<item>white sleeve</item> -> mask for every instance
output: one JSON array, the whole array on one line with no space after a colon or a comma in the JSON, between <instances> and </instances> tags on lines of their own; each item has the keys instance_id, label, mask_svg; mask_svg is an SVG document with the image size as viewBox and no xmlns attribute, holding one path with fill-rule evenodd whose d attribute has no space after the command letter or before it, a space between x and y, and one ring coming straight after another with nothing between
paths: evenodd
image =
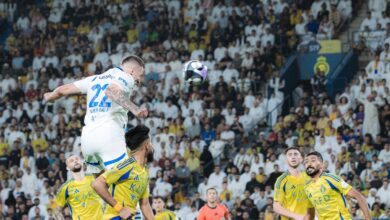
<instances>
[{"instance_id":1,"label":"white sleeve","mask_svg":"<svg viewBox=\"0 0 390 220\"><path fill-rule=\"evenodd\" d=\"M98 76L89 76L91 77L87 77L83 79L73 82L73 83L83 94L87 93L89 86L90 82L94 80L92 79Z\"/></svg>"}]
</instances>

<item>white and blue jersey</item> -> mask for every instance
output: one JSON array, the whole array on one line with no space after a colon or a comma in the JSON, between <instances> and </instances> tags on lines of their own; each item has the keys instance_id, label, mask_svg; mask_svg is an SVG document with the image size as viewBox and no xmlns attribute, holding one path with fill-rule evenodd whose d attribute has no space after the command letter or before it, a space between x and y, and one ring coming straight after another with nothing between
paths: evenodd
<instances>
[{"instance_id":1,"label":"white and blue jersey","mask_svg":"<svg viewBox=\"0 0 390 220\"><path fill-rule=\"evenodd\" d=\"M87 110L85 118L85 126L99 126L106 123L110 123L118 125L120 128L127 124L127 113L128 111L119 105L109 100L109 98L105 95L105 91L112 82L120 86L128 97L129 99L134 86L135 82L133 78L130 74L126 73L120 68L116 67L106 71L106 72L100 75L91 76L81 80L74 82L74 85L79 88L81 92L87 95Z\"/></svg>"},{"instance_id":2,"label":"white and blue jersey","mask_svg":"<svg viewBox=\"0 0 390 220\"><path fill-rule=\"evenodd\" d=\"M111 101L106 95L105 92L109 85L112 83L119 85L125 93L126 97L130 99L131 94L135 84L133 77L119 68L115 67L100 75L96 75L74 82L74 84L82 93L87 95L87 109L84 121L85 125L83 128L81 138L81 149L84 156L85 160L88 165L89 172L96 173L105 168L110 168L116 163L127 157L127 153L125 139L125 130L128 119L127 115L128 111L116 103Z\"/></svg>"}]
</instances>

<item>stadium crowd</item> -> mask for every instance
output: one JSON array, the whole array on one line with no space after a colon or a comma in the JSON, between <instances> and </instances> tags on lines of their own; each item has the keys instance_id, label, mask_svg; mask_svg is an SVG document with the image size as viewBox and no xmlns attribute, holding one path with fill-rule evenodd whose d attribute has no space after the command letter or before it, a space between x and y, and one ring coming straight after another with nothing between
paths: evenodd
<instances>
[{"instance_id":1,"label":"stadium crowd","mask_svg":"<svg viewBox=\"0 0 390 220\"><path fill-rule=\"evenodd\" d=\"M367 14L366 16L360 25L360 29L351 33L356 48L360 50L367 50L372 53L375 53L378 49L381 50L386 43L390 43L389 32L389 24L390 19L389 14L390 7L387 1L383 0L369 0L368 3Z\"/></svg>"},{"instance_id":2,"label":"stadium crowd","mask_svg":"<svg viewBox=\"0 0 390 220\"><path fill-rule=\"evenodd\" d=\"M147 106L151 114L145 120L132 117L129 127L142 123L150 127L156 158L150 168L150 193L167 198L167 208L173 210L180 219L193 219L204 202L205 190L214 186L219 192L221 202L226 205L235 219L276 219L272 206L274 181L285 169L283 150L289 146L300 146L305 153L315 149L323 153L330 172L340 175L367 196L373 216L390 218L390 190L388 186L390 154L389 134L390 126L389 88L387 82L376 74L379 65L374 65L374 72L362 72L342 94L336 97L336 103L324 93L324 79L317 75L312 81L313 88L308 90L301 86L294 91L295 105L287 115L279 116L285 82L280 78L278 70L285 56L316 37L320 39L332 39L344 20L351 19L355 1L348 0L266 1L215 1L210 0L168 1L44 0L38 1L0 1L0 30L11 30L4 43L0 45L1 80L0 85L0 160L1 200L0 219L52 219L56 206L54 199L58 188L69 178L64 159L71 154L80 154L80 134L85 112L85 99L81 97L69 97L54 103L43 103L42 93L92 74L99 74L120 63L122 57L135 53L144 58L146 63L146 78L144 84L132 95L135 102ZM191 59L201 59L209 68L208 82L199 87L188 86L182 81L181 72L183 63ZM265 122L273 128L270 132L253 133L258 124ZM348 201L355 218L360 218L361 214L352 201ZM266 82L271 88L271 95L261 94L262 86ZM64 209L65 217L70 220L69 209ZM312 98L310 94L316 94L318 98Z\"/></svg>"}]
</instances>

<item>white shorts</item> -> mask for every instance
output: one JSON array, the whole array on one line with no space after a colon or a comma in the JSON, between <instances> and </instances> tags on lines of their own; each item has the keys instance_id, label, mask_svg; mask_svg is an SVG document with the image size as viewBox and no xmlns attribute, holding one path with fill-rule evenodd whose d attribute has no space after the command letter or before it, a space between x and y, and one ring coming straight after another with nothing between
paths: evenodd
<instances>
[{"instance_id":1,"label":"white shorts","mask_svg":"<svg viewBox=\"0 0 390 220\"><path fill-rule=\"evenodd\" d=\"M127 151L125 139L125 133L124 129L117 126L103 125L105 126L89 127L83 127L82 131L81 140L81 150L83 154L85 161L87 165L87 173L99 173L103 170L112 168L115 164L127 158Z\"/></svg>"}]
</instances>

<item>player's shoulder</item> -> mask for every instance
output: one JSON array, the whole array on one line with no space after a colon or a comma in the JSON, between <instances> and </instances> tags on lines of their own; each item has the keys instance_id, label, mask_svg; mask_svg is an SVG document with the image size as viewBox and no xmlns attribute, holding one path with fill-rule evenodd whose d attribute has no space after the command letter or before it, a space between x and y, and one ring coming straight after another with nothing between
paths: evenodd
<instances>
[{"instance_id":1,"label":"player's shoulder","mask_svg":"<svg viewBox=\"0 0 390 220\"><path fill-rule=\"evenodd\" d=\"M91 80L92 82L95 81L99 80L102 81L109 81L115 78L115 74L116 75L114 71L113 72L113 68L107 70L101 74L96 76L92 76Z\"/></svg>"},{"instance_id":2,"label":"player's shoulder","mask_svg":"<svg viewBox=\"0 0 390 220\"><path fill-rule=\"evenodd\" d=\"M132 80L134 79L132 75L127 73L120 67L117 66L111 69L113 73L114 73L117 78L118 79L123 78L121 79L128 80Z\"/></svg>"},{"instance_id":3,"label":"player's shoulder","mask_svg":"<svg viewBox=\"0 0 390 220\"><path fill-rule=\"evenodd\" d=\"M90 76L79 79L73 82L73 86L74 85L79 88L83 88L83 87L87 86L92 83L95 82L98 77L99 76L92 75L94 76Z\"/></svg>"},{"instance_id":4,"label":"player's shoulder","mask_svg":"<svg viewBox=\"0 0 390 220\"><path fill-rule=\"evenodd\" d=\"M323 172L320 176L320 178L327 180L339 182L341 181L341 178L338 176L327 172Z\"/></svg>"},{"instance_id":5,"label":"player's shoulder","mask_svg":"<svg viewBox=\"0 0 390 220\"><path fill-rule=\"evenodd\" d=\"M57 192L60 193L58 192L66 191L70 184L72 184L74 181L74 179L72 178L68 180L61 185Z\"/></svg>"},{"instance_id":6,"label":"player's shoulder","mask_svg":"<svg viewBox=\"0 0 390 220\"><path fill-rule=\"evenodd\" d=\"M110 79L114 80L114 82L118 83L123 86L132 88L134 86L135 82L133 76L125 72L124 71L121 67L117 67L117 66L107 70L107 72L110 76Z\"/></svg>"},{"instance_id":7,"label":"player's shoulder","mask_svg":"<svg viewBox=\"0 0 390 220\"><path fill-rule=\"evenodd\" d=\"M277 179L275 183L275 188L280 189L281 186L283 182L287 181L288 176L290 175L289 172L285 172L281 174Z\"/></svg>"},{"instance_id":8,"label":"player's shoulder","mask_svg":"<svg viewBox=\"0 0 390 220\"><path fill-rule=\"evenodd\" d=\"M121 170L129 167L132 165L136 165L137 164L135 159L134 157L130 157L125 160L117 164L115 167L117 170Z\"/></svg>"}]
</instances>

